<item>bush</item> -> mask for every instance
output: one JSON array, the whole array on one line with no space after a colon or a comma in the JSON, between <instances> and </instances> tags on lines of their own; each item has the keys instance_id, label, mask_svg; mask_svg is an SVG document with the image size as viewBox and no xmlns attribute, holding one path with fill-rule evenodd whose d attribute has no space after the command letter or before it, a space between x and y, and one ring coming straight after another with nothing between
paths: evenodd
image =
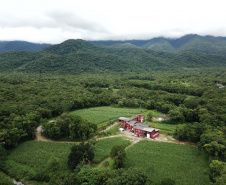
<instances>
[{"instance_id":1,"label":"bush","mask_svg":"<svg viewBox=\"0 0 226 185\"><path fill-rule=\"evenodd\" d=\"M84 143L79 144L81 145L74 145L71 149L71 151L68 157L68 164L69 168L74 169L75 169L78 164L82 161L85 161L85 163L91 162L94 158L94 147L89 143L84 144Z\"/></svg>"}]
</instances>

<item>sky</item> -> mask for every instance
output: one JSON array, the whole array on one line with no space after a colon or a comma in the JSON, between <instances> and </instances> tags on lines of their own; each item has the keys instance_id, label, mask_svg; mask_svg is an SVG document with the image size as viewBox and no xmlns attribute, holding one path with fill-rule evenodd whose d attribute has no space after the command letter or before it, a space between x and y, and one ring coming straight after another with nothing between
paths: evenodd
<instances>
[{"instance_id":1,"label":"sky","mask_svg":"<svg viewBox=\"0 0 226 185\"><path fill-rule=\"evenodd\" d=\"M5 41L20 40L38 43L46 43L57 44L69 39L100 40L133 40L131 39L141 40L150 39L156 37L178 38L187 34L197 34L201 35L226 36L226 0L0 0L0 41Z\"/></svg>"}]
</instances>

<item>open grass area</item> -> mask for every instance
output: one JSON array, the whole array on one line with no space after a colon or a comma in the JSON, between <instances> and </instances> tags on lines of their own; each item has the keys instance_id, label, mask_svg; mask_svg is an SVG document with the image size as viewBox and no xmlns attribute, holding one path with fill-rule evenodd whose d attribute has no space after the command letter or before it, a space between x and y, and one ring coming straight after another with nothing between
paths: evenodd
<instances>
[{"instance_id":1,"label":"open grass area","mask_svg":"<svg viewBox=\"0 0 226 185\"><path fill-rule=\"evenodd\" d=\"M177 124L173 123L172 122L171 120L167 120L159 122L160 121L149 121L145 120L146 123L150 125L154 128L160 129L160 133L166 134L170 133L173 134L178 124L177 122ZM143 114L146 118L149 112L151 112L153 116L156 116L157 117L164 113L162 113L158 111L154 110L149 110L147 111Z\"/></svg>"},{"instance_id":2,"label":"open grass area","mask_svg":"<svg viewBox=\"0 0 226 185\"><path fill-rule=\"evenodd\" d=\"M123 124L119 123L115 125L108 130L106 131L101 132L98 134L98 138L104 137L108 136L117 135L121 133L119 130L119 128L125 126Z\"/></svg>"},{"instance_id":3,"label":"open grass area","mask_svg":"<svg viewBox=\"0 0 226 185\"><path fill-rule=\"evenodd\" d=\"M143 113L141 113L145 116L143 117L147 117L148 113L151 112L153 116L160 116L162 113L163 115L163 113L156 110L149 110L147 111Z\"/></svg>"},{"instance_id":4,"label":"open grass area","mask_svg":"<svg viewBox=\"0 0 226 185\"><path fill-rule=\"evenodd\" d=\"M125 147L129 145L131 142L128 138L124 137L118 137L114 138L109 138L98 141L96 145L95 146L95 154L94 161L95 163L99 163L105 159L105 158L109 157L110 150L111 150L113 146L118 145L124 145Z\"/></svg>"},{"instance_id":5,"label":"open grass area","mask_svg":"<svg viewBox=\"0 0 226 185\"><path fill-rule=\"evenodd\" d=\"M71 147L75 144L71 143L61 143L47 142L33 141L29 141L21 144L11 152L8 163L14 162L24 166L25 167L26 166L33 169L35 173L36 172L43 172L44 169L47 169L48 161L51 157L52 156L59 158L59 161L61 170L68 170L67 162Z\"/></svg>"},{"instance_id":6,"label":"open grass area","mask_svg":"<svg viewBox=\"0 0 226 185\"><path fill-rule=\"evenodd\" d=\"M165 178L169 178L176 181L176 185L206 185L210 183L207 174L205 173L207 169L207 162L203 157L199 156L199 152L197 148L189 145L182 145L178 144L157 142L145 141L141 141L134 145L127 150L127 168L134 167L138 167L142 169L148 173L154 182L158 182Z\"/></svg>"},{"instance_id":7,"label":"open grass area","mask_svg":"<svg viewBox=\"0 0 226 185\"><path fill-rule=\"evenodd\" d=\"M175 124L169 124L162 122L149 122L148 120L147 124L151 125L151 127L155 128L160 129L160 133L166 134L170 133L173 134L176 129L177 125Z\"/></svg>"},{"instance_id":8,"label":"open grass area","mask_svg":"<svg viewBox=\"0 0 226 185\"><path fill-rule=\"evenodd\" d=\"M72 146L75 144L71 143L63 143L47 142L33 141L29 141L21 144L11 151L10 155L7 161L7 165L9 169L11 175L16 176L21 179L32 179L39 173L45 174L46 172L48 175L48 162L52 156L59 158L59 168L61 171L65 171L69 170L67 163L69 154ZM127 146L132 142L125 137L119 137L117 138L113 138L103 139L97 142L95 146L95 155L94 162L98 163L107 158L112 147L116 145L122 145Z\"/></svg>"},{"instance_id":9,"label":"open grass area","mask_svg":"<svg viewBox=\"0 0 226 185\"><path fill-rule=\"evenodd\" d=\"M116 108L108 106L104 106L100 107L97 107L85 109L82 109L71 112L70 114L74 114L78 115L87 120L98 125L102 123L103 122L120 117L130 117L136 114L138 114L142 111L143 112L147 111L146 109L142 109L138 108L137 109L131 108Z\"/></svg>"},{"instance_id":10,"label":"open grass area","mask_svg":"<svg viewBox=\"0 0 226 185\"><path fill-rule=\"evenodd\" d=\"M116 135L122 133L119 131L119 127L123 127L124 125L120 123L118 124L117 124L111 128L107 131L109 134L110 135Z\"/></svg>"}]
</instances>

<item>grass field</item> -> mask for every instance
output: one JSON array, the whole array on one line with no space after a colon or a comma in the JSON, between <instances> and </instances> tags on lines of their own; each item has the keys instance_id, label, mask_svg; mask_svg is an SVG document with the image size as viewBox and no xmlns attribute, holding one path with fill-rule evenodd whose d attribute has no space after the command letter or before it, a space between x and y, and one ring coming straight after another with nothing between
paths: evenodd
<instances>
[{"instance_id":1,"label":"grass field","mask_svg":"<svg viewBox=\"0 0 226 185\"><path fill-rule=\"evenodd\" d=\"M127 168L134 167L138 167L146 171L150 176L152 180L156 182L160 181L164 178L169 178L176 181L176 185L206 185L210 183L208 177L208 175L204 173L207 169L207 163L203 157L199 156L199 152L198 149L192 146L168 143L156 142L145 141L141 141L127 150Z\"/></svg>"},{"instance_id":2,"label":"grass field","mask_svg":"<svg viewBox=\"0 0 226 185\"><path fill-rule=\"evenodd\" d=\"M138 114L142 111L143 112L147 111L146 109L142 109L138 108L137 109L127 108L116 108L108 106L103 106L101 107L97 107L85 109L82 109L71 112L70 114L74 114L78 115L87 120L98 125L102 123L103 122L120 117L130 117L134 115L134 114Z\"/></svg>"},{"instance_id":3,"label":"grass field","mask_svg":"<svg viewBox=\"0 0 226 185\"><path fill-rule=\"evenodd\" d=\"M128 138L124 137L117 137L119 138L115 137L117 138L111 138L105 139L98 141L98 142L95 147L95 154L94 161L95 163L99 163L105 159L105 158L109 157L109 154L112 147L116 145L124 145L125 147L129 145L131 142Z\"/></svg>"},{"instance_id":4,"label":"grass field","mask_svg":"<svg viewBox=\"0 0 226 185\"><path fill-rule=\"evenodd\" d=\"M169 133L173 134L176 129L177 125L173 124L167 124L163 122L147 122L147 124L151 125L151 127L160 129L160 133L166 134L167 135Z\"/></svg>"},{"instance_id":5,"label":"grass field","mask_svg":"<svg viewBox=\"0 0 226 185\"><path fill-rule=\"evenodd\" d=\"M147 117L148 113L151 112L153 116L160 116L162 113L163 115L163 113L156 110L149 110L146 112L142 114L146 117Z\"/></svg>"},{"instance_id":6,"label":"grass field","mask_svg":"<svg viewBox=\"0 0 226 185\"><path fill-rule=\"evenodd\" d=\"M147 121L146 119L146 123L150 125L154 128L156 128L160 129L160 133L166 134L170 133L173 134L176 129L177 125L178 124L170 123L170 120L162 121L163 122L151 121ZM156 116L157 117L161 115L162 114L164 114L160 112L155 110L149 110L143 114L145 115L143 116L147 117L148 113L151 112L153 116Z\"/></svg>"},{"instance_id":7,"label":"grass field","mask_svg":"<svg viewBox=\"0 0 226 185\"><path fill-rule=\"evenodd\" d=\"M25 165L31 168L36 172L43 172L43 169L47 169L48 160L53 156L59 158L59 162L61 166L60 166L62 170L67 170L68 168L67 164L68 156L70 152L70 148L75 144L71 143L61 143L45 142L33 141L29 141L21 144L11 152L9 159L9 162L12 161L21 165Z\"/></svg>"},{"instance_id":8,"label":"grass field","mask_svg":"<svg viewBox=\"0 0 226 185\"><path fill-rule=\"evenodd\" d=\"M52 156L59 158L59 169L63 171L69 170L67 163L71 147L75 144L71 143L63 143L47 142L33 141L29 141L21 144L17 147L11 151L10 155L7 161L7 165L10 169L12 175L16 174L18 178L23 179L30 179L34 177L38 173L48 173L47 168L48 170L48 162ZM105 139L98 141L95 147L95 159L96 163L101 161L108 157L111 149L114 145L125 145L125 147L130 144L129 138L121 137L119 138L111 138Z\"/></svg>"}]
</instances>

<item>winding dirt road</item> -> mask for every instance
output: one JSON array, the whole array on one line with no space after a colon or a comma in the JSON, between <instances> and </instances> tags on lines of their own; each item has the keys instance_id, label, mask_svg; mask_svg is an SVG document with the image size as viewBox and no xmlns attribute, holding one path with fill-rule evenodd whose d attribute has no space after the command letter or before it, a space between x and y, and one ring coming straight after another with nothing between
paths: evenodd
<instances>
[{"instance_id":1,"label":"winding dirt road","mask_svg":"<svg viewBox=\"0 0 226 185\"><path fill-rule=\"evenodd\" d=\"M119 137L127 137L131 139L132 139L133 143L131 144L135 144L137 140L138 143L141 140L145 140L161 142L165 142L179 144L184 144L188 145L197 146L197 144L195 143L186 142L182 142L177 140L171 139L166 137L165 135L161 134L155 139L151 139L140 137L138 137L132 136L132 133L130 131L126 130L125 131L117 135L109 136L100 138L96 138L96 140L100 140L108 138ZM65 143L78 143L80 142L70 141L60 141L52 140L47 138L42 135L42 128L40 125L36 130L36 141L52 142ZM109 129L118 124L117 122L115 123L104 130L105 131L109 130Z\"/></svg>"},{"instance_id":2,"label":"winding dirt road","mask_svg":"<svg viewBox=\"0 0 226 185\"><path fill-rule=\"evenodd\" d=\"M153 140L153 139L144 138L142 137L138 137L132 136L132 134L129 130L125 130L125 131L117 135L109 136L101 138L96 138L96 140L100 140L108 138L121 137L127 137L131 139L132 141L132 143L124 149L126 150L135 144L142 140L156 141L159 142L167 142L171 143L182 144L191 145L196 147L196 145L195 143L183 142L176 140L165 137L165 135L161 134L160 133L159 137ZM42 126L39 126L36 130L36 141L50 142L67 143L78 143L80 142L68 141L58 141L52 140L47 138L42 135ZM108 157L108 158L102 161L97 167L98 168L100 168L105 162L110 160L110 157ZM104 130L104 132L108 130L114 126L118 124L117 122L115 123Z\"/></svg>"}]
</instances>

